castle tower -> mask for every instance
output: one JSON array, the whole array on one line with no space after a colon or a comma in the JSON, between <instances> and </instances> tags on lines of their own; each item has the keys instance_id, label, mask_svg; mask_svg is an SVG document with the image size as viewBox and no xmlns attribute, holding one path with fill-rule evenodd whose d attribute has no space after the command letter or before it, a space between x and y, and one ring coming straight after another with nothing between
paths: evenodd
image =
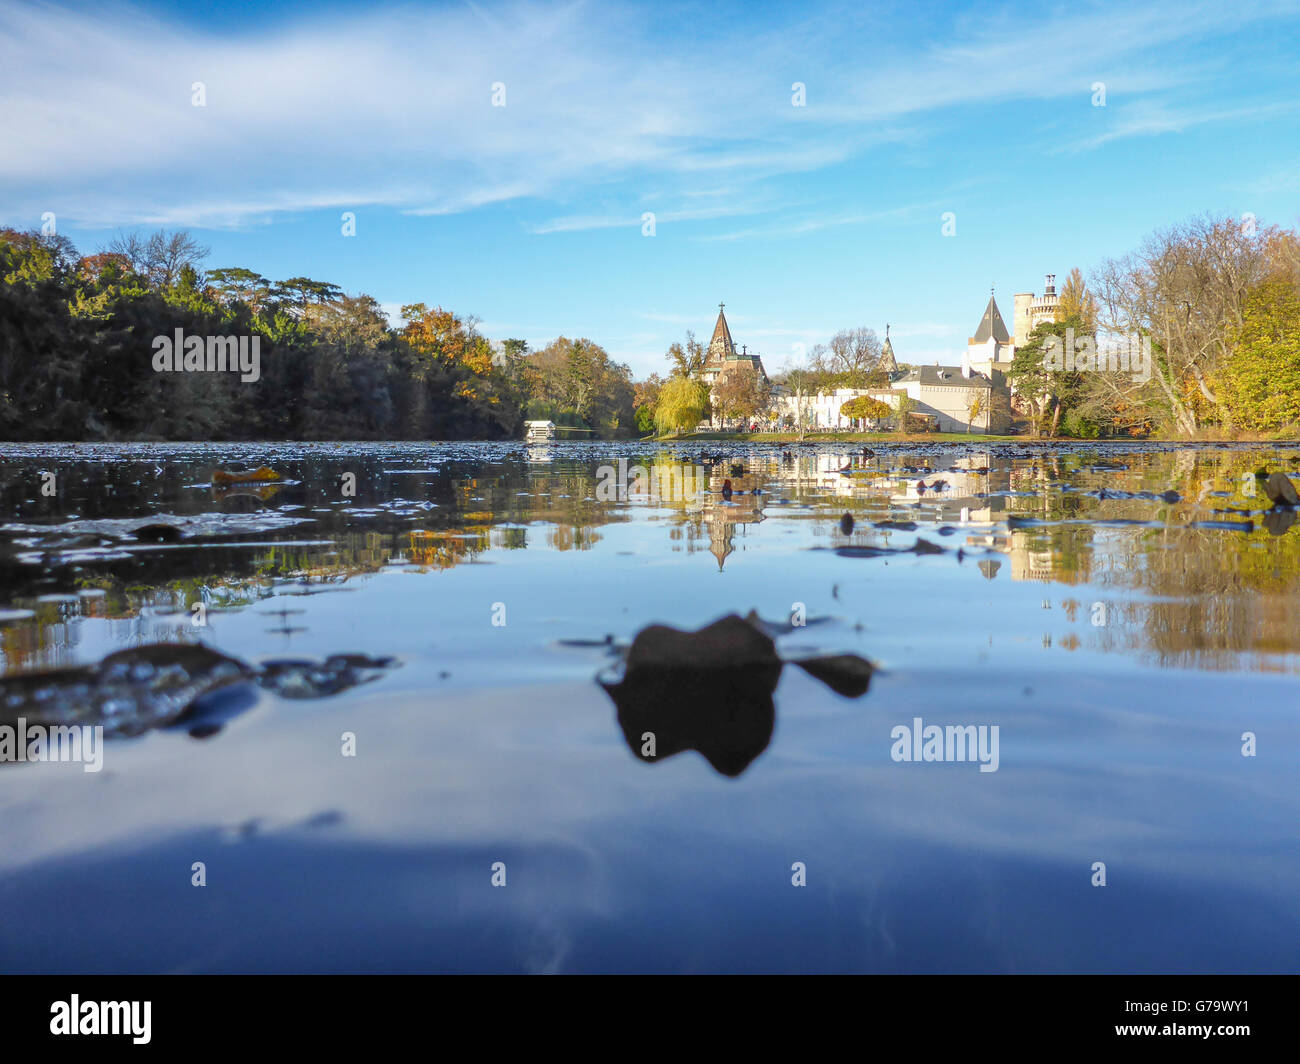
<instances>
[{"instance_id":1,"label":"castle tower","mask_svg":"<svg viewBox=\"0 0 1300 1064\"><path fill-rule=\"evenodd\" d=\"M1000 363L1010 363L1014 357L1015 347L991 290L989 301L975 333L968 341L967 351L962 366L992 376L992 368Z\"/></svg>"},{"instance_id":2,"label":"castle tower","mask_svg":"<svg viewBox=\"0 0 1300 1064\"><path fill-rule=\"evenodd\" d=\"M1054 274L1046 274L1045 279L1045 291L1041 297L1032 292L1015 294L1015 342L1018 347L1027 342L1034 328L1040 323L1054 321L1059 303Z\"/></svg>"}]
</instances>

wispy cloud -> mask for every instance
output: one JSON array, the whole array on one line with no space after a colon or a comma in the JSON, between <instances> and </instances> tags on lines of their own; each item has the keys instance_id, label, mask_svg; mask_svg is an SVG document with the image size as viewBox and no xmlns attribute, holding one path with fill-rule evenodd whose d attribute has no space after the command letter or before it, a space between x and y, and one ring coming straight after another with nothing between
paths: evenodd
<instances>
[{"instance_id":1,"label":"wispy cloud","mask_svg":"<svg viewBox=\"0 0 1300 1064\"><path fill-rule=\"evenodd\" d=\"M1104 130L1092 136L1065 143L1056 148L1056 152L1075 153L1093 150L1113 141L1134 137L1145 137L1182 133L1191 128L1211 123L1261 120L1300 109L1300 101L1270 101L1235 107L1195 106L1177 106L1161 101L1140 101L1120 113Z\"/></svg>"},{"instance_id":2,"label":"wispy cloud","mask_svg":"<svg viewBox=\"0 0 1300 1064\"><path fill-rule=\"evenodd\" d=\"M646 211L624 213L563 216L530 226L527 230L535 234L544 234L624 227L638 229L644 225L643 215ZM663 224L761 213L772 208L746 204L720 204L711 207L689 208L674 210L651 210L656 228Z\"/></svg>"},{"instance_id":3,"label":"wispy cloud","mask_svg":"<svg viewBox=\"0 0 1300 1064\"><path fill-rule=\"evenodd\" d=\"M692 239L703 242L725 242L757 237L769 238L778 237L794 237L832 228L872 224L884 221L899 221L911 218L926 210L934 210L943 205L938 201L932 201L922 204L912 204L886 210L868 211L855 210L839 211L818 215L810 215L784 222L778 222L768 226L752 227L723 233L698 235Z\"/></svg>"},{"instance_id":4,"label":"wispy cloud","mask_svg":"<svg viewBox=\"0 0 1300 1064\"><path fill-rule=\"evenodd\" d=\"M88 9L0 0L0 110L6 124L0 162L0 200L19 215L52 208L79 225L170 224L217 227L258 224L288 212L380 205L422 215L447 215L510 201L583 202L583 190L618 182L654 188L667 206L664 221L704 222L741 209L693 209L688 198L703 187L750 191L776 176L806 174L849 163L883 142L924 142L971 107L1015 100L1085 99L1090 82L1105 79L1112 93L1136 102L1208 76L1225 77L1209 48L1174 65L1151 61L1168 47L1245 33L1296 11L1296 4L1277 0L1247 6L1176 2L1041 9L1033 18L979 9L925 33L877 41L878 17L855 9L779 13L762 19L707 19L698 33L663 35L637 7L583 3L425 9L403 6L289 19L270 31L216 34L190 23L119 4ZM1154 103L1119 115L1115 126L1073 144L1069 151L1234 117L1237 107L1178 112ZM622 210L574 210L533 226L533 233L560 233L625 224ZM790 235L872 219L843 212L752 230L755 235ZM788 71L807 65L808 107L790 106ZM205 85L206 107L190 106L193 83ZM492 86L504 84L506 107L492 107ZM709 239L741 239L747 229Z\"/></svg>"}]
</instances>

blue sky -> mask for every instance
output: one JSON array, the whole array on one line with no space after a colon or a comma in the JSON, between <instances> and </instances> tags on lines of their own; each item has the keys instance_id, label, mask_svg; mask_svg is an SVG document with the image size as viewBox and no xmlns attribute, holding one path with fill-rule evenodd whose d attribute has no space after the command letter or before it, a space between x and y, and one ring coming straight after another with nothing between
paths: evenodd
<instances>
[{"instance_id":1,"label":"blue sky","mask_svg":"<svg viewBox=\"0 0 1300 1064\"><path fill-rule=\"evenodd\" d=\"M0 224L36 228L47 211L84 252L96 250L119 230L188 227L213 249L208 266L245 265L275 279L302 274L370 294L390 309L417 300L477 316L484 334L543 344L560 333L591 337L640 375L664 368L663 350L690 328L706 340L723 299L734 337L775 369L840 328L890 324L899 360L956 362L994 283L1008 323L1013 293L1134 250L1148 232L1205 211L1291 226L1300 222L1300 12L1297 2L1048 4L403 4L358 10L342 3L63 5L0 2ZM341 235L342 211L356 212L356 237ZM192 106L193 82L205 83L206 107ZM794 82L805 84L806 106L792 105ZM944 212L955 214L955 236L942 236ZM643 236L643 213L655 213L655 235ZM505 85L505 107L491 105L496 82ZM1105 106L1094 106L1094 83L1105 83Z\"/></svg>"}]
</instances>

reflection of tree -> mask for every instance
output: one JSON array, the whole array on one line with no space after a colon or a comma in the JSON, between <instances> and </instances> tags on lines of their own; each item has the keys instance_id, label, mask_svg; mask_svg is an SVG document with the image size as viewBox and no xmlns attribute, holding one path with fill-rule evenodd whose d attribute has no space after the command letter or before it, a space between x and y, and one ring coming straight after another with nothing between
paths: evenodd
<instances>
[{"instance_id":1,"label":"reflection of tree","mask_svg":"<svg viewBox=\"0 0 1300 1064\"><path fill-rule=\"evenodd\" d=\"M1160 520L1159 526L1140 525L1099 528L1093 538L1094 581L1103 587L1141 593L1139 601L1106 604L1104 623L1091 628L1096 646L1105 651L1144 651L1159 665L1225 669L1259 666L1242 656L1295 653L1300 621L1300 535L1293 531L1275 537L1261 526L1258 512L1269 503L1254 487L1254 471L1262 465L1276 465L1275 455L1245 452L1180 452L1154 456L1108 475L1108 484L1131 492L1176 489L1182 497L1177 504L1141 499L1100 500L1086 514L1107 519ZM1255 528L1249 532L1191 526L1197 520L1249 521L1253 510ZM1086 610L1081 623L1090 622Z\"/></svg>"},{"instance_id":2,"label":"reflection of tree","mask_svg":"<svg viewBox=\"0 0 1300 1064\"><path fill-rule=\"evenodd\" d=\"M548 532L547 539L548 546L558 551L575 550L588 550L602 538L590 525L584 526L577 526L562 524L556 526Z\"/></svg>"},{"instance_id":3,"label":"reflection of tree","mask_svg":"<svg viewBox=\"0 0 1300 1064\"><path fill-rule=\"evenodd\" d=\"M463 561L470 560L489 548L489 528L484 525L474 525L451 531L412 530L409 534L409 547L406 556L418 566L425 569L448 569Z\"/></svg>"}]
</instances>

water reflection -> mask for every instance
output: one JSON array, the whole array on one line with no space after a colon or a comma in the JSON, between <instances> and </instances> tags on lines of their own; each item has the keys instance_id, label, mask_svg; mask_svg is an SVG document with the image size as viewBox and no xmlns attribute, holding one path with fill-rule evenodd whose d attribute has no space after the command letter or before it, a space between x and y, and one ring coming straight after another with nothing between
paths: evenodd
<instances>
[{"instance_id":1,"label":"water reflection","mask_svg":"<svg viewBox=\"0 0 1300 1064\"><path fill-rule=\"evenodd\" d=\"M231 457L215 446L25 447L6 457L0 495L0 663L6 671L78 661L78 631L88 624L112 624L118 646L160 639L199 642L205 634L191 625L196 604L218 614L319 585L350 584L402 568L433 575L514 551L599 552L613 526L635 526L646 557L707 553L723 578L736 566L790 566L786 548L831 546L869 566L934 543L947 548L932 564L960 564L970 556L991 588L1010 580L1078 589L1089 610L1070 636L1050 635L1052 647L1141 655L1155 662L1218 669L1265 667L1293 671L1300 646L1300 532L1282 486L1300 465L1295 454L1248 447L1185 448L1129 445L1124 449L1003 447L736 447L558 444L544 448L497 445L417 447L302 445L244 449ZM212 486L212 470L239 461L269 465L286 475L276 484ZM962 596L954 584L951 602L935 597L935 617L952 617ZM59 493L49 498L38 490L42 470L58 471ZM856 519L851 534L837 528L846 510ZM290 638L300 626L283 619L281 634ZM341 492L346 474L355 480L355 495ZM673 569L671 580L694 579Z\"/></svg>"}]
</instances>

